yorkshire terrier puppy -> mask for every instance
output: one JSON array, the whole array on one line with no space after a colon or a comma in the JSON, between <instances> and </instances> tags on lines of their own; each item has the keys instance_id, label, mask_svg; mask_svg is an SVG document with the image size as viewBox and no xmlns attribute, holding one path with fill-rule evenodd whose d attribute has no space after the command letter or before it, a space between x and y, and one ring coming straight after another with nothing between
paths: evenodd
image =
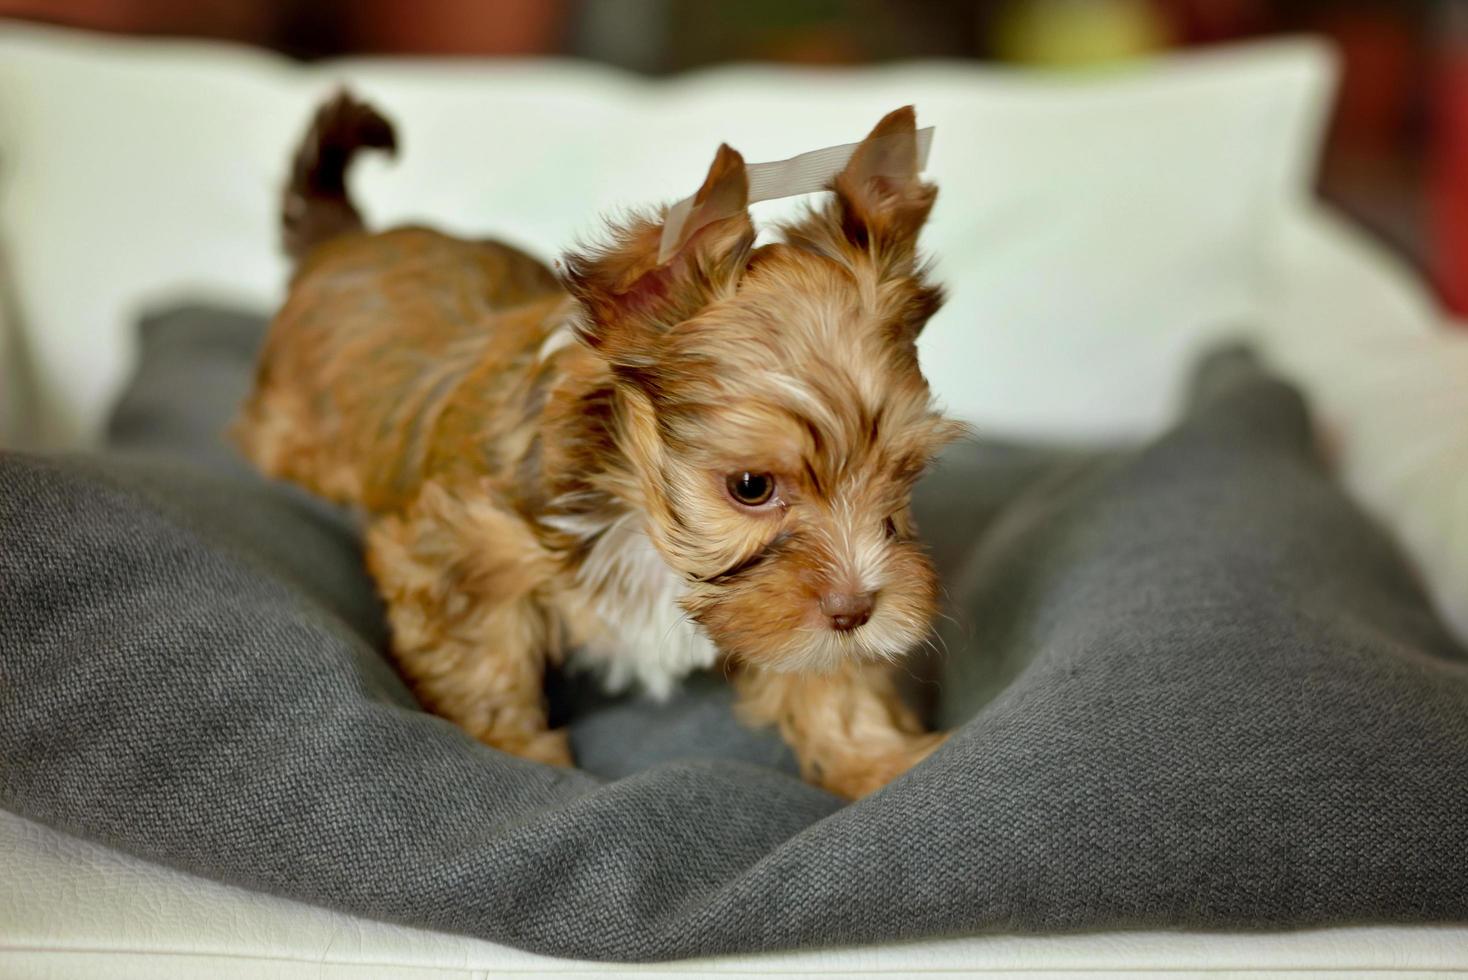
<instances>
[{"instance_id":1,"label":"yorkshire terrier puppy","mask_svg":"<svg viewBox=\"0 0 1468 980\"><path fill-rule=\"evenodd\" d=\"M914 535L909 492L938 448L961 431L934 408L914 342L943 299L918 257L917 239L937 192L920 178L913 109L885 116L834 180L827 202L779 229L781 241L755 248L744 160L720 146L678 238L661 243L665 210L611 227L603 245L566 256L561 276L513 247L407 226L370 235L346 191L345 171L358 148L396 149L392 126L373 110L343 94L322 108L295 160L284 204L285 243L298 264L286 303L275 319L235 437L261 470L358 509L365 517L367 562L387 607L397 665L423 704L495 748L546 763L572 763L565 731L548 728L542 672L566 658L599 667L612 688L634 683L659 696L691 670L718 666L731 678L744 721L777 726L810 781L849 798L867 794L927 756L944 736L926 732L897 693L892 666L926 636L935 608L935 573Z\"/></svg>"}]
</instances>

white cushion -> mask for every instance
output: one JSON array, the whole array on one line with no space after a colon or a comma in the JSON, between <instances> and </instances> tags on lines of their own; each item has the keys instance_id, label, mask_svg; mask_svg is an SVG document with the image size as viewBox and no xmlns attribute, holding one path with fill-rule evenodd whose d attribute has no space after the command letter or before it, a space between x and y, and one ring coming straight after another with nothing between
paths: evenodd
<instances>
[{"instance_id":1,"label":"white cushion","mask_svg":"<svg viewBox=\"0 0 1468 980\"><path fill-rule=\"evenodd\" d=\"M1343 454L1353 486L1417 559L1422 576L1439 609L1460 638L1468 644L1468 325L1455 331L1416 338L1412 342L1394 343L1381 339L1351 350L1350 364L1342 363L1332 386L1334 416L1342 420Z\"/></svg>"},{"instance_id":2,"label":"white cushion","mask_svg":"<svg viewBox=\"0 0 1468 980\"><path fill-rule=\"evenodd\" d=\"M1395 536L1415 562L1437 608L1462 642L1468 645L1468 325L1448 325L1418 281L1385 250L1366 241L1328 213L1314 211L1280 224L1266 316L1256 324L1256 337L1274 361L1305 386L1347 487Z\"/></svg>"},{"instance_id":3,"label":"white cushion","mask_svg":"<svg viewBox=\"0 0 1468 980\"><path fill-rule=\"evenodd\" d=\"M7 163L0 232L14 265L17 304L31 335L49 442L70 445L92 438L130 363L132 324L142 305L191 289L249 298L265 309L277 302L285 269L277 251L277 190L290 152L313 106L337 80L347 79L401 124L402 159L363 167L358 196L379 223L421 217L461 233L503 235L549 257L599 228L602 213L678 199L695 188L718 142L727 140L756 162L858 138L889 108L915 102L921 122L938 127L929 171L942 190L926 242L953 297L923 337L924 364L936 390L954 412L996 433L1069 438L1137 435L1164 422L1182 367L1201 340L1258 315L1262 245L1283 204L1304 194L1333 71L1329 54L1310 42L1281 43L1152 63L1102 76L1058 79L943 64L822 73L741 67L657 83L585 65L541 61L459 65L357 61L307 68L230 47L112 40L12 25L0 33L0 142ZM793 207L790 201L759 206L764 217Z\"/></svg>"},{"instance_id":4,"label":"white cushion","mask_svg":"<svg viewBox=\"0 0 1468 980\"><path fill-rule=\"evenodd\" d=\"M26 363L20 344L19 327L9 309L4 295L0 293L0 447L23 445L28 441L30 405L25 373Z\"/></svg>"},{"instance_id":5,"label":"white cushion","mask_svg":"<svg viewBox=\"0 0 1468 980\"><path fill-rule=\"evenodd\" d=\"M1130 976L1138 973L1259 972L1353 970L1468 970L1468 927L1375 927L1260 934L1173 932L1124 932L1054 937L989 936L777 955L730 957L653 966L595 965L534 955L488 942L361 919L196 878L89 843L0 811L0 959L0 975L17 980L66 977L70 980L171 980L181 978L425 978L464 980L509 974L542 977L617 975L692 977L719 975L791 976L936 975L955 977L1022 971L1028 977L1085 971L1086 976Z\"/></svg>"}]
</instances>

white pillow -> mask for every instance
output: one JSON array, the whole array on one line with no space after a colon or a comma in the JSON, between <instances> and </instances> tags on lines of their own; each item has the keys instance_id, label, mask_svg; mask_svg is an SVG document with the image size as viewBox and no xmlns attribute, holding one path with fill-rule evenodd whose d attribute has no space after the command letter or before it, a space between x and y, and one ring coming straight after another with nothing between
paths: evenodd
<instances>
[{"instance_id":1,"label":"white pillow","mask_svg":"<svg viewBox=\"0 0 1468 980\"><path fill-rule=\"evenodd\" d=\"M356 61L306 68L224 46L108 40L31 27L0 29L0 151L5 162L0 235L14 262L16 301L30 335L49 442L64 445L91 439L130 362L132 324L143 305L191 291L239 296L267 309L278 299L285 269L276 251L277 188L290 152L314 104L339 79L348 79L400 123L402 160L364 166L357 183L360 199L378 222L421 217L462 233L502 235L550 257L598 227L600 213L677 199L694 189L720 140L758 162L861 137L886 110L910 102L937 132L929 171L942 190L926 241L952 297L922 338L926 371L949 408L994 433L1074 439L1137 435L1163 423L1187 360L1200 342L1259 313L1264 240L1284 203L1304 195L1333 72L1328 52L1311 42L1280 43L1146 63L1109 73L1061 77L935 64L832 73L739 67L660 83L567 62L428 63ZM788 211L796 202L775 202L758 213Z\"/></svg>"}]
</instances>

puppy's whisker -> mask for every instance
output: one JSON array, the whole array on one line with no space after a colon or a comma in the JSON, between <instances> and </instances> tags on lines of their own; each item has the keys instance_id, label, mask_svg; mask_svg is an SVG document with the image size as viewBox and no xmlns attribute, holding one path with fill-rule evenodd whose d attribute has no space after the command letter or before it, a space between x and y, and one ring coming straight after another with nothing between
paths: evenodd
<instances>
[{"instance_id":1,"label":"puppy's whisker","mask_svg":"<svg viewBox=\"0 0 1468 980\"><path fill-rule=\"evenodd\" d=\"M945 660L949 659L950 654L945 641L938 634L931 634L924 637L922 642L923 646L937 658Z\"/></svg>"},{"instance_id":2,"label":"puppy's whisker","mask_svg":"<svg viewBox=\"0 0 1468 980\"><path fill-rule=\"evenodd\" d=\"M690 613L684 612L670 623L660 638L662 641L666 641L675 631L683 626L694 622Z\"/></svg>"}]
</instances>

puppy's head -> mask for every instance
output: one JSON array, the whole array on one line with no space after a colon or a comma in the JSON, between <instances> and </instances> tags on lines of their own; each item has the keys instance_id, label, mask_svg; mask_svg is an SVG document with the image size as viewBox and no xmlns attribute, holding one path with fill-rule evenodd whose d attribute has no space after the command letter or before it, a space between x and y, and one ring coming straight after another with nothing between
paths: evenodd
<instances>
[{"instance_id":1,"label":"puppy's head","mask_svg":"<svg viewBox=\"0 0 1468 980\"><path fill-rule=\"evenodd\" d=\"M917 363L915 338L942 301L917 259L916 240L937 192L919 179L914 114L909 107L887 115L855 152L824 207L783 228L783 242L754 249L743 160L721 146L670 258L658 261L662 220L641 220L619 229L606 249L567 259L567 283L582 305L581 340L609 365L614 382L616 444L633 471L634 501L646 514L649 535L668 563L689 581L684 607L722 649L747 662L775 669L829 670L845 658L892 658L904 653L926 634L935 606L935 573L915 539L908 503L912 487L937 449L960 430L937 412Z\"/></svg>"}]
</instances>

